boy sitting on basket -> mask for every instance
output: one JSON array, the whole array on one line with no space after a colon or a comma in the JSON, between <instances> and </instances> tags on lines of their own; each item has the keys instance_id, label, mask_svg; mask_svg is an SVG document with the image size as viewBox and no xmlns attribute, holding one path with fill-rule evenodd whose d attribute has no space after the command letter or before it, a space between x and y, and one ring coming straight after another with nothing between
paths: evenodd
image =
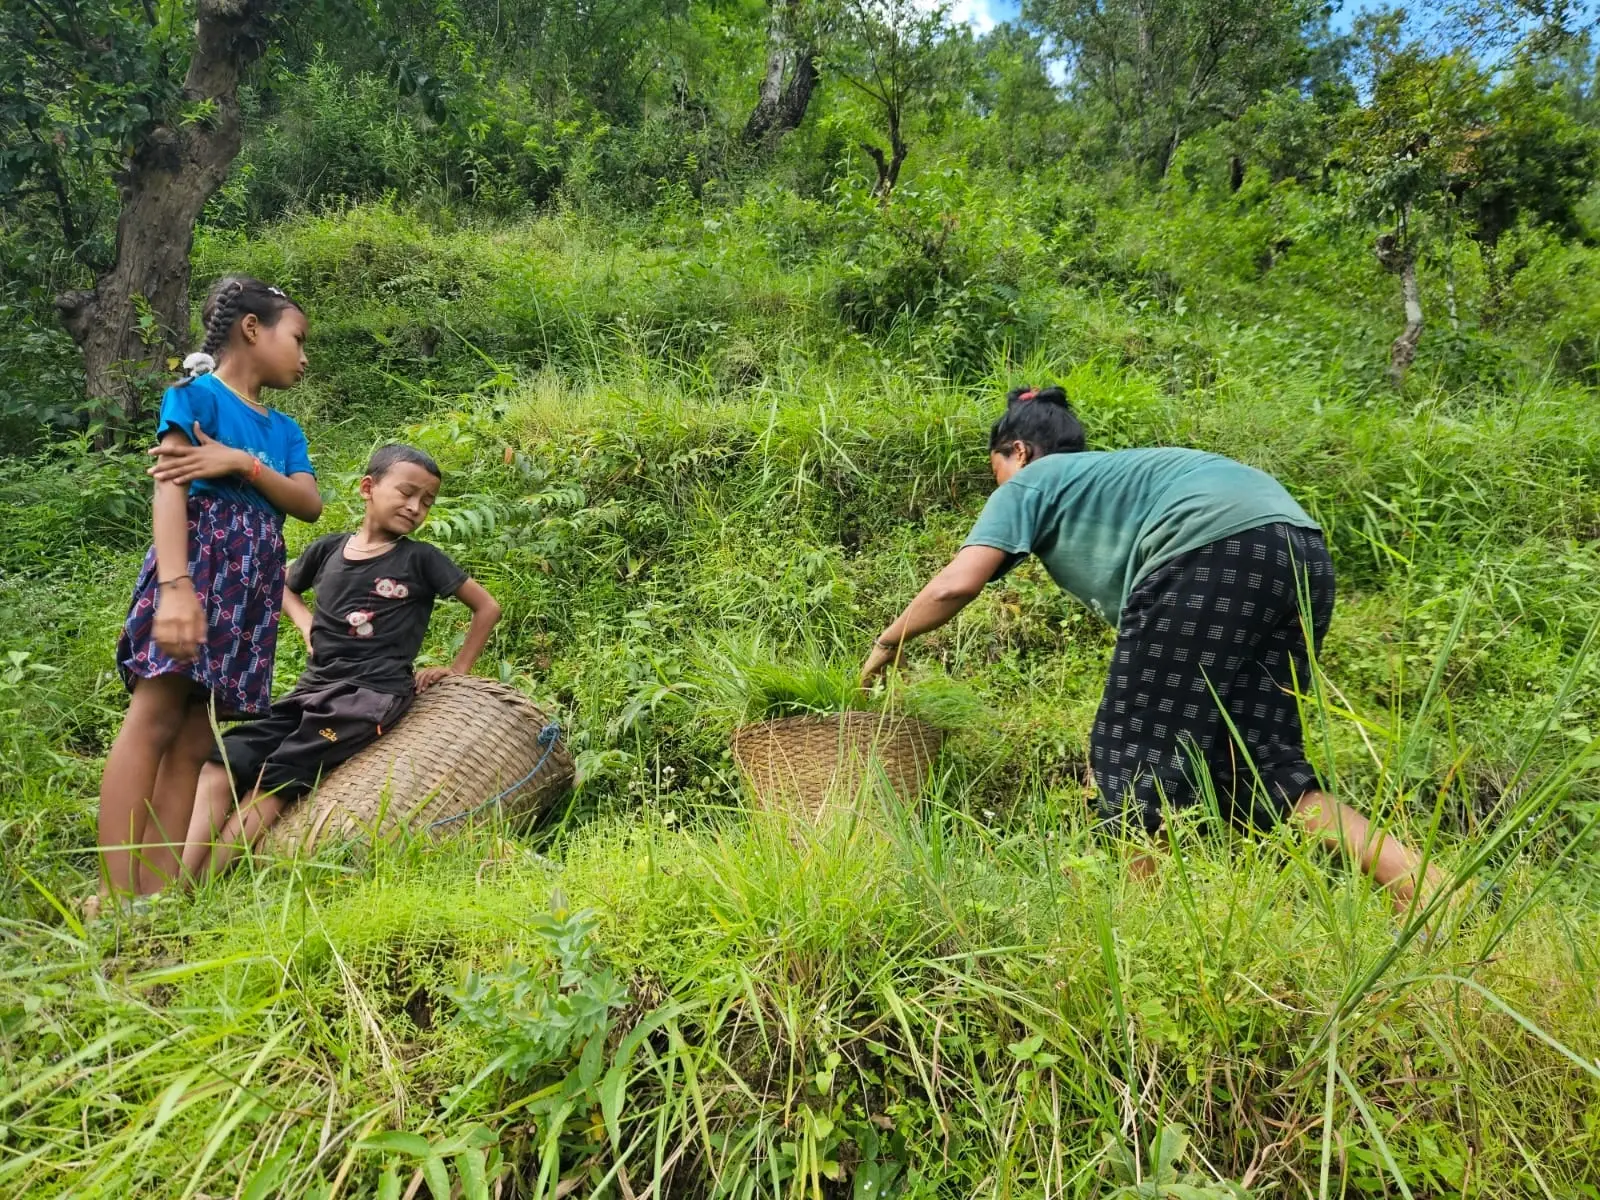
<instances>
[{"instance_id":1,"label":"boy sitting on basket","mask_svg":"<svg viewBox=\"0 0 1600 1200\"><path fill-rule=\"evenodd\" d=\"M283 608L307 641L309 665L293 690L260 719L228 730L203 772L182 861L188 875L195 880L221 872L244 845L255 845L288 806L311 790L324 772L343 762L393 727L418 693L447 674L468 674L502 612L496 601L441 550L406 536L422 526L443 482L437 464L427 454L406 445L386 445L373 454L359 488L367 509L358 532L328 535L313 542L288 569ZM472 612L470 628L453 664L412 673L436 597L457 596ZM314 614L300 597L315 592Z\"/></svg>"}]
</instances>

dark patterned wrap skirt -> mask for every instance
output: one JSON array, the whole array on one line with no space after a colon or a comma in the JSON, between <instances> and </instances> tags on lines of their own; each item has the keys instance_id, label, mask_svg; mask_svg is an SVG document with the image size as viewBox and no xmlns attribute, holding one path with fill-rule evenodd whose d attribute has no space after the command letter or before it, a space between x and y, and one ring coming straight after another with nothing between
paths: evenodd
<instances>
[{"instance_id":1,"label":"dark patterned wrap skirt","mask_svg":"<svg viewBox=\"0 0 1600 1200\"><path fill-rule=\"evenodd\" d=\"M1100 816L1109 823L1125 822L1154 834L1163 824L1163 806L1180 810L1214 794L1220 813L1236 823L1266 829L1283 820L1318 779L1305 754L1298 693L1311 691L1307 631L1313 649L1319 650L1334 609L1334 570L1323 536L1318 530L1276 523L1240 532L1161 564L1136 585L1122 614L1109 677L1090 740L1091 764L1100 794Z\"/></svg>"},{"instance_id":2,"label":"dark patterned wrap skirt","mask_svg":"<svg viewBox=\"0 0 1600 1200\"><path fill-rule=\"evenodd\" d=\"M156 554L152 546L140 572L117 651L118 670L130 692L138 679L178 674L191 679L212 697L219 717L258 716L269 711L286 564L281 517L259 505L193 493L188 500L189 576L205 617L206 635L196 659L183 664L161 652L152 633L158 598Z\"/></svg>"}]
</instances>

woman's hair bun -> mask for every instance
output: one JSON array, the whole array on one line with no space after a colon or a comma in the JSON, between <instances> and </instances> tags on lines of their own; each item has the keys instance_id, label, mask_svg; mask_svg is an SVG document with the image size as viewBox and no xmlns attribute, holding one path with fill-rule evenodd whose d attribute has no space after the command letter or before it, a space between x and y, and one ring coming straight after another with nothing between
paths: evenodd
<instances>
[{"instance_id":1,"label":"woman's hair bun","mask_svg":"<svg viewBox=\"0 0 1600 1200\"><path fill-rule=\"evenodd\" d=\"M1038 389L1025 387L1012 389L1007 396L1007 409L991 429L989 451L1010 455L1012 446L1017 442L1027 443L1034 459L1056 453L1082 451L1085 447L1085 437L1081 422L1073 411L1063 388L1052 386Z\"/></svg>"},{"instance_id":2,"label":"woman's hair bun","mask_svg":"<svg viewBox=\"0 0 1600 1200\"><path fill-rule=\"evenodd\" d=\"M1058 385L1044 388L1020 387L1008 391L1007 400L1008 408L1021 403L1038 403L1055 405L1070 410L1071 406L1064 389Z\"/></svg>"}]
</instances>

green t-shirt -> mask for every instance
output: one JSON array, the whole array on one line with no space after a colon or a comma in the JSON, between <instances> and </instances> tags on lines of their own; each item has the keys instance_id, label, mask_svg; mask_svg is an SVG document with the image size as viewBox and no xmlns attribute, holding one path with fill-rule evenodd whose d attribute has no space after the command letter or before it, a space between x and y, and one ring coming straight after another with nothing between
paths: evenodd
<instances>
[{"instance_id":1,"label":"green t-shirt","mask_svg":"<svg viewBox=\"0 0 1600 1200\"><path fill-rule=\"evenodd\" d=\"M1056 453L1034 461L993 492L965 544L999 548L1012 556L996 577L1004 574L1030 553L1038 555L1053 580L1115 626L1134 586L1158 564L1233 534L1274 522L1313 529L1318 527L1280 483L1262 471L1215 454L1184 448L1154 448L1098 452Z\"/></svg>"}]
</instances>

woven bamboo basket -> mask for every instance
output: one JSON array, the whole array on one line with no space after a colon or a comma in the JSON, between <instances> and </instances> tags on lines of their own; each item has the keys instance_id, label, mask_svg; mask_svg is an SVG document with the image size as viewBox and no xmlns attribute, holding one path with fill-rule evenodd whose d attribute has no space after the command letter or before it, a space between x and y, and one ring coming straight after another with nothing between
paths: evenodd
<instances>
[{"instance_id":1,"label":"woven bamboo basket","mask_svg":"<svg viewBox=\"0 0 1600 1200\"><path fill-rule=\"evenodd\" d=\"M942 743L942 732L921 720L867 712L848 712L836 715L782 718L736 729L732 739L732 755L763 808L820 819L833 803L854 804L866 783L882 774L898 797L909 802L921 791Z\"/></svg>"},{"instance_id":2,"label":"woven bamboo basket","mask_svg":"<svg viewBox=\"0 0 1600 1200\"><path fill-rule=\"evenodd\" d=\"M517 690L483 678L448 675L423 692L395 728L330 773L313 793L291 808L270 833L269 847L281 854L310 849L327 841L378 836L393 837L406 828L414 835L439 836L495 816L527 823L537 819L571 788L575 764L561 742L559 728Z\"/></svg>"}]
</instances>

